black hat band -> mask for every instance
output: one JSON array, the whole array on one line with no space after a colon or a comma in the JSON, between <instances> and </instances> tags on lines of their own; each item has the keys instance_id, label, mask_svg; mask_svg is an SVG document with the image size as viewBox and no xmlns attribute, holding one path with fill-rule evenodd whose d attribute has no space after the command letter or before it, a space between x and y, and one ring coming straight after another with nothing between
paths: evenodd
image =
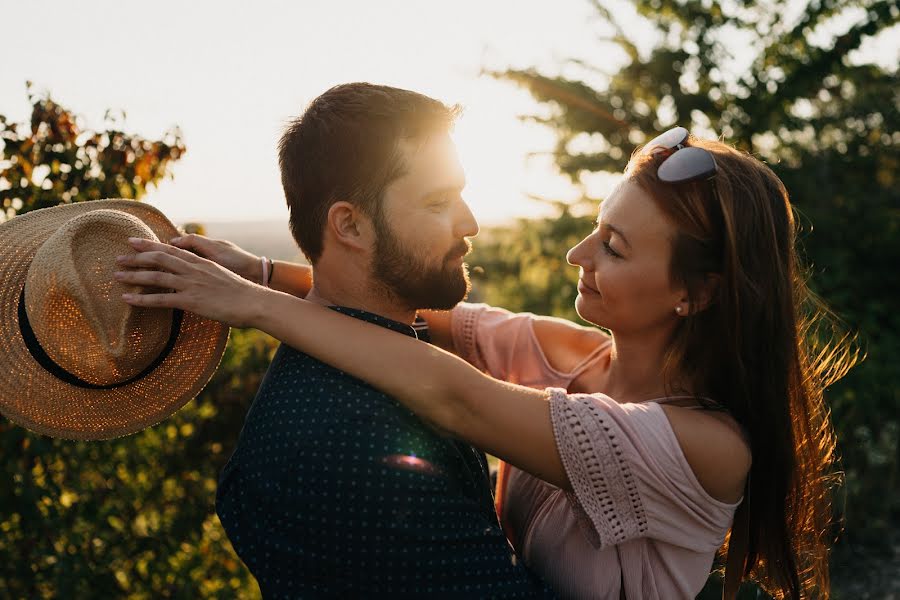
<instances>
[{"instance_id":1,"label":"black hat band","mask_svg":"<svg viewBox=\"0 0 900 600\"><path fill-rule=\"evenodd\" d=\"M130 384L146 376L158 367L170 353L174 346L179 335L183 317L183 309L173 309L173 319L169 338L164 348L154 361L139 373L125 381L117 383L102 385L90 383L81 379L64 369L52 360L39 343L33 330L30 325L25 307L25 291L23 286L18 305L18 318L21 334L27 348L35 360L46 370L64 382L83 388L94 389L113 389Z\"/></svg>"}]
</instances>

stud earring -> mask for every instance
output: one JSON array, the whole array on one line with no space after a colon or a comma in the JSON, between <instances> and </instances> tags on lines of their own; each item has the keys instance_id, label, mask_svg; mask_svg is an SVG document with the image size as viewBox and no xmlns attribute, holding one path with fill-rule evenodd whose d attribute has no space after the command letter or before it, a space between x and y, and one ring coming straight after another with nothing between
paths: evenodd
<instances>
[{"instance_id":1,"label":"stud earring","mask_svg":"<svg viewBox=\"0 0 900 600\"><path fill-rule=\"evenodd\" d=\"M682 312L682 308L681 306L677 306L675 309L675 312L680 315Z\"/></svg>"}]
</instances>

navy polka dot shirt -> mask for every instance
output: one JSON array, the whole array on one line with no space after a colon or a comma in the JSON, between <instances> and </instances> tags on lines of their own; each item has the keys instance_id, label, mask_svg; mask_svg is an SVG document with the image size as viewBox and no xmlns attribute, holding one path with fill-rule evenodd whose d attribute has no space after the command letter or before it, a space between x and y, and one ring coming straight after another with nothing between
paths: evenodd
<instances>
[{"instance_id":1,"label":"navy polka dot shirt","mask_svg":"<svg viewBox=\"0 0 900 600\"><path fill-rule=\"evenodd\" d=\"M402 405L367 384L286 345L280 345L248 413L236 449L220 476L215 509L235 550L254 575L265 598L353 598L357 597L522 598L551 597L551 592L515 557L496 519L484 454L463 443L441 435ZM337 311L422 339L427 332L364 311L332 306Z\"/></svg>"}]
</instances>

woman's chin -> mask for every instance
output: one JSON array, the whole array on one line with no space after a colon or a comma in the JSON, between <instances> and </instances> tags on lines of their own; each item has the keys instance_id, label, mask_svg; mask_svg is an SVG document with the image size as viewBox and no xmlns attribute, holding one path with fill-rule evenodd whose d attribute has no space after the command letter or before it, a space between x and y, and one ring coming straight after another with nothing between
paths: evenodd
<instances>
[{"instance_id":1,"label":"woman's chin","mask_svg":"<svg viewBox=\"0 0 900 600\"><path fill-rule=\"evenodd\" d=\"M597 321L600 317L599 312L595 307L591 306L591 303L579 292L575 300L575 310L579 317L588 322L597 325L601 324Z\"/></svg>"}]
</instances>

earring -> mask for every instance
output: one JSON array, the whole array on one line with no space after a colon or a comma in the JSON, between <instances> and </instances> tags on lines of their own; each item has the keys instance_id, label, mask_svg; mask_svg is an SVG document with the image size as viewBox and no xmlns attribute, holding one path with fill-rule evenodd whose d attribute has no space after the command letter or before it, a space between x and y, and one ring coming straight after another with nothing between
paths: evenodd
<instances>
[{"instance_id":1,"label":"earring","mask_svg":"<svg viewBox=\"0 0 900 600\"><path fill-rule=\"evenodd\" d=\"M677 306L675 309L675 312L680 315L682 312L682 308L681 306Z\"/></svg>"}]
</instances>

